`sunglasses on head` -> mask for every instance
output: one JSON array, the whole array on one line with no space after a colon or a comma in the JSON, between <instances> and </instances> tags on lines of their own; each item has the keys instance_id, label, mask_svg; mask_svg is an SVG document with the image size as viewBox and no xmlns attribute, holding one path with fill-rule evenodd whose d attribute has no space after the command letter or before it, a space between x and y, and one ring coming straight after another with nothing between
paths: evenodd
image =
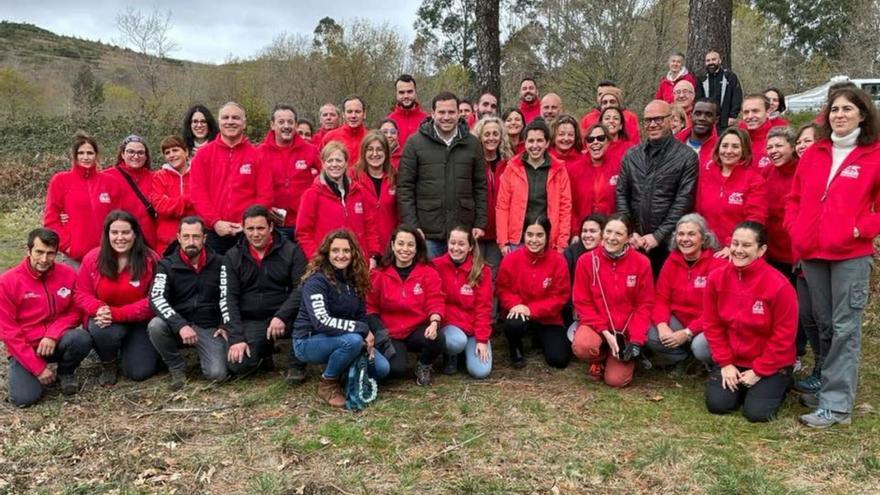
<instances>
[{"instance_id":1,"label":"sunglasses on head","mask_svg":"<svg viewBox=\"0 0 880 495\"><path fill-rule=\"evenodd\" d=\"M588 136L586 137L586 141L587 143L600 142L605 142L607 138L607 136L603 134L603 135L592 136Z\"/></svg>"}]
</instances>

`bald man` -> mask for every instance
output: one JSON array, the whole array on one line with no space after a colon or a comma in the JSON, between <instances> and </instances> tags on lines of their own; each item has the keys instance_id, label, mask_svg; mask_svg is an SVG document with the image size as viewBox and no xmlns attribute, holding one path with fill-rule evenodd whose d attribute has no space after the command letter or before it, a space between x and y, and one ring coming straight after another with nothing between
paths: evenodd
<instances>
[{"instance_id":1,"label":"bald man","mask_svg":"<svg viewBox=\"0 0 880 495\"><path fill-rule=\"evenodd\" d=\"M668 255L668 243L678 221L682 216L692 210L696 188L696 177L699 157L686 145L672 137L671 106L663 100L654 100L645 107L642 122L647 141L631 149L624 157L618 179L616 194L617 211L629 215L633 220L635 227L631 242L633 246L646 252L651 261L655 280Z\"/></svg>"},{"instance_id":2,"label":"bald man","mask_svg":"<svg viewBox=\"0 0 880 495\"><path fill-rule=\"evenodd\" d=\"M541 116L549 126L550 126L563 111L563 107L561 99L556 93L548 93L541 99L540 112Z\"/></svg>"},{"instance_id":3,"label":"bald man","mask_svg":"<svg viewBox=\"0 0 880 495\"><path fill-rule=\"evenodd\" d=\"M674 103L680 105L685 111L689 115L692 110L696 94L694 85L689 80L681 80L675 84L673 91Z\"/></svg>"}]
</instances>

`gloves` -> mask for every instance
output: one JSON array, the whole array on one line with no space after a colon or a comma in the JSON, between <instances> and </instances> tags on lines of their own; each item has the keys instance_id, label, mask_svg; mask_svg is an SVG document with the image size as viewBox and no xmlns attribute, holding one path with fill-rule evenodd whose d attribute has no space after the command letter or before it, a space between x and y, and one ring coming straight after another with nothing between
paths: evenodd
<instances>
[{"instance_id":1,"label":"gloves","mask_svg":"<svg viewBox=\"0 0 880 495\"><path fill-rule=\"evenodd\" d=\"M624 349L620 354L620 360L626 362L632 361L637 358L641 355L641 346L637 344L633 343L628 343Z\"/></svg>"}]
</instances>

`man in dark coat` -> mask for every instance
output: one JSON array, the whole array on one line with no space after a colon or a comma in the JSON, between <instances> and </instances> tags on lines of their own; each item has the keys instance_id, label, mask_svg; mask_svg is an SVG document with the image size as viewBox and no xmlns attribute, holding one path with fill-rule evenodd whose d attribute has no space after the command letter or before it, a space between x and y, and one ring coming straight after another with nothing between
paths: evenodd
<instances>
[{"instance_id":1,"label":"man in dark coat","mask_svg":"<svg viewBox=\"0 0 880 495\"><path fill-rule=\"evenodd\" d=\"M433 258L445 252L448 232L458 224L472 229L475 239L482 237L487 224L488 204L486 167L481 145L477 139L469 133L466 123L459 119L458 98L450 92L442 92L432 99L432 114L409 139L403 151L397 182L397 197L401 222L416 227L426 238L429 256Z\"/></svg>"},{"instance_id":2,"label":"man in dark coat","mask_svg":"<svg viewBox=\"0 0 880 495\"><path fill-rule=\"evenodd\" d=\"M739 80L735 73L722 67L722 60L720 54L715 51L711 51L706 54L705 61L706 74L700 80L697 85L697 99L704 98L710 98L719 105L719 117L717 125L719 133L728 126L735 125L737 117L740 113L743 99L743 93Z\"/></svg>"}]
</instances>

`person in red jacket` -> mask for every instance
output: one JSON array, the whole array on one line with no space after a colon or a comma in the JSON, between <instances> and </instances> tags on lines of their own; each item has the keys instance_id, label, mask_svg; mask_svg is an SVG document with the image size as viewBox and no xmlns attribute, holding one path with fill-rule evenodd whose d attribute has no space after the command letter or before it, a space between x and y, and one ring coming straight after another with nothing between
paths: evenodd
<instances>
[{"instance_id":1,"label":"person in red jacket","mask_svg":"<svg viewBox=\"0 0 880 495\"><path fill-rule=\"evenodd\" d=\"M445 323L441 330L445 337L445 352L447 359L444 368L444 374L456 374L458 367L458 356L464 351L464 358L468 372L474 379L485 379L492 371L492 352L491 348L493 297L491 269L480 254L480 250L470 230L461 226L452 229L448 238L448 250L446 254L434 260L434 264L441 278L443 291L446 295L445 304Z\"/></svg>"},{"instance_id":2,"label":"person in red jacket","mask_svg":"<svg viewBox=\"0 0 880 495\"><path fill-rule=\"evenodd\" d=\"M352 180L360 184L360 188L366 198L366 207L372 210L374 222L371 226L375 227L376 239L376 254L382 245L387 245L390 240L392 233L399 223L399 217L397 208L396 189L397 170L390 161L389 143L382 133L378 131L370 131L362 142L359 157L352 172Z\"/></svg>"},{"instance_id":3,"label":"person in red jacket","mask_svg":"<svg viewBox=\"0 0 880 495\"><path fill-rule=\"evenodd\" d=\"M792 366L795 360L795 338L797 323L797 299L793 287L779 272L766 263L763 257L767 250L767 238L765 228L759 223L747 221L738 225L733 232L731 244L731 262L710 274L704 296L702 325L715 365L707 381L706 404L708 411L714 414L724 414L735 411L742 406L744 416L753 423L773 420L791 382Z\"/></svg>"},{"instance_id":4,"label":"person in red jacket","mask_svg":"<svg viewBox=\"0 0 880 495\"><path fill-rule=\"evenodd\" d=\"M546 151L550 140L550 132L543 120L537 120L526 127L526 154L512 158L501 177L496 203L496 240L504 257L523 242L525 223L540 216L547 216L555 229L548 238L549 248L561 252L569 244L571 224L571 192L568 174L563 164L556 160Z\"/></svg>"},{"instance_id":5,"label":"person in red jacket","mask_svg":"<svg viewBox=\"0 0 880 495\"><path fill-rule=\"evenodd\" d=\"M176 136L168 136L161 141L160 147L166 162L161 169L153 174L150 200L158 214L156 231L157 239L157 253L164 253L167 246L176 240L180 219L186 216L195 215L190 193L190 165L187 159L187 152L183 140Z\"/></svg>"},{"instance_id":6,"label":"person in red jacket","mask_svg":"<svg viewBox=\"0 0 880 495\"><path fill-rule=\"evenodd\" d=\"M823 427L850 422L858 380L862 319L868 296L871 259L874 252L873 239L880 234L880 214L876 211L880 196L880 148L877 112L869 95L860 89L842 88L832 92L823 126L823 134L828 137L809 147L800 160L791 191L786 201L785 227L791 236L795 257L802 262L820 335L825 342L830 341L821 369L821 391L811 400L818 408L812 413L801 417L801 421L812 427Z\"/></svg>"},{"instance_id":7,"label":"person in red jacket","mask_svg":"<svg viewBox=\"0 0 880 495\"><path fill-rule=\"evenodd\" d=\"M572 299L578 322L571 347L575 356L590 363L589 374L592 380L601 381L612 387L625 387L632 381L635 363L646 343L654 301L654 290L651 264L647 257L628 245L633 231L633 222L624 214L614 214L609 217L604 229L602 246L579 258L576 267Z\"/></svg>"},{"instance_id":8,"label":"person in red jacket","mask_svg":"<svg viewBox=\"0 0 880 495\"><path fill-rule=\"evenodd\" d=\"M768 118L770 105L766 97L761 94L749 94L744 97L742 107L743 120L738 127L747 131L750 139L752 155L751 165L758 170L761 174L766 176L771 166L771 161L767 156L766 146L767 134L774 125Z\"/></svg>"},{"instance_id":9,"label":"person in red jacket","mask_svg":"<svg viewBox=\"0 0 880 495\"><path fill-rule=\"evenodd\" d=\"M318 122L319 126L318 130L313 135L312 140L312 144L319 148L322 145L323 137L329 132L340 127L340 112L334 103L329 102L323 104L319 109L318 114L319 118Z\"/></svg>"},{"instance_id":10,"label":"person in red jacket","mask_svg":"<svg viewBox=\"0 0 880 495\"><path fill-rule=\"evenodd\" d=\"M380 124L379 131L387 139L390 156L390 161L395 170L398 170L403 150L403 146L399 140L399 130L397 124L394 120L385 118Z\"/></svg>"},{"instance_id":11,"label":"person in red jacket","mask_svg":"<svg viewBox=\"0 0 880 495\"><path fill-rule=\"evenodd\" d=\"M244 109L236 102L228 102L219 110L220 132L218 137L201 148L192 161L191 194L196 213L204 219L209 229L206 245L220 256L235 245L242 230L241 220L244 210L255 204L269 208L273 204L272 171L260 162L259 153L244 134L247 122Z\"/></svg>"},{"instance_id":12,"label":"person in red jacket","mask_svg":"<svg viewBox=\"0 0 880 495\"><path fill-rule=\"evenodd\" d=\"M301 118L296 119L296 133L301 139L307 143L311 144L313 140L314 130L314 125L309 119Z\"/></svg>"},{"instance_id":13,"label":"person in red jacket","mask_svg":"<svg viewBox=\"0 0 880 495\"><path fill-rule=\"evenodd\" d=\"M800 127L797 132L797 138L795 150L798 158L802 157L806 150L816 142L819 138L820 128L817 124L810 122Z\"/></svg>"},{"instance_id":14,"label":"person in red jacket","mask_svg":"<svg viewBox=\"0 0 880 495\"><path fill-rule=\"evenodd\" d=\"M550 248L550 233L553 226L545 214L529 220L524 233L525 249L516 249L503 259L496 281L496 292L501 312L506 315L501 325L509 344L511 361L513 368L523 368L526 364L522 340L530 333L536 348L540 348L548 365L555 368L566 368L571 358L571 347L563 324L562 311L569 297L571 286L566 261L561 254Z\"/></svg>"},{"instance_id":15,"label":"person in red jacket","mask_svg":"<svg viewBox=\"0 0 880 495\"><path fill-rule=\"evenodd\" d=\"M639 119L637 115L631 111L625 108L623 101L623 93L612 81L601 81L597 88L597 106L585 115L580 122L581 130L584 131L594 124L601 122L601 113L605 108L614 107L621 109L623 114L625 131L628 138L635 146L640 143L640 130Z\"/></svg>"},{"instance_id":16,"label":"person in red jacket","mask_svg":"<svg viewBox=\"0 0 880 495\"><path fill-rule=\"evenodd\" d=\"M699 161L698 176L708 169L718 138L716 127L718 120L718 105L712 99L704 98L695 103L691 116L691 127L687 128L675 135L676 139L690 147L699 155Z\"/></svg>"},{"instance_id":17,"label":"person in red jacket","mask_svg":"<svg viewBox=\"0 0 880 495\"><path fill-rule=\"evenodd\" d=\"M432 385L432 364L445 350L445 336L440 330L445 313L445 297L440 276L435 268L428 262L426 244L424 239L415 228L402 224L394 232L379 267L371 272L371 289L367 297L367 310L374 333L388 333L394 352L389 357L392 375L399 377L405 375L408 351L419 353L416 371L416 384L424 386Z\"/></svg>"},{"instance_id":18,"label":"person in red jacket","mask_svg":"<svg viewBox=\"0 0 880 495\"><path fill-rule=\"evenodd\" d=\"M622 162L623 157L629 149L639 143L629 138L628 130L623 125L624 119L624 115L619 108L611 106L605 109L600 114L599 123L605 126L610 140L608 154L610 159L618 163Z\"/></svg>"},{"instance_id":19,"label":"person in red jacket","mask_svg":"<svg viewBox=\"0 0 880 495\"><path fill-rule=\"evenodd\" d=\"M601 124L595 124L587 130L584 139L586 149L585 162L579 171L569 170L573 203L573 220L595 213L606 215L613 213L615 209L617 179L619 174L622 156L612 152L612 144L607 128ZM580 230L573 225L572 234ZM572 241L576 240L573 235Z\"/></svg>"},{"instance_id":20,"label":"person in red jacket","mask_svg":"<svg viewBox=\"0 0 880 495\"><path fill-rule=\"evenodd\" d=\"M139 225L134 216L124 210L114 210L105 219L101 246L90 251L84 259L76 280L75 293L76 304L88 319L88 329L103 367L99 377L99 384L110 387L116 383L120 361L123 374L131 380L142 381L156 374L159 357L148 336L147 325L154 314L149 304L148 293L156 267L157 255L147 247Z\"/></svg>"},{"instance_id":21,"label":"person in red jacket","mask_svg":"<svg viewBox=\"0 0 880 495\"><path fill-rule=\"evenodd\" d=\"M350 96L344 100L342 105L344 122L340 127L332 131L327 132L322 139L321 148L333 141L341 142L348 151L347 155L349 158L349 167L354 164L355 157L357 157L361 142L368 130L365 124L367 113L366 105L362 99L358 96Z\"/></svg>"},{"instance_id":22,"label":"person in red jacket","mask_svg":"<svg viewBox=\"0 0 880 495\"><path fill-rule=\"evenodd\" d=\"M419 125L429 116L426 112L422 110L418 101L416 91L416 82L412 75L406 74L401 74L395 81L395 91L396 105L393 111L388 114L386 118L392 120L397 124L398 132L398 139L401 147L405 146L406 142L410 135L418 131Z\"/></svg>"},{"instance_id":23,"label":"person in red jacket","mask_svg":"<svg viewBox=\"0 0 880 495\"><path fill-rule=\"evenodd\" d=\"M303 193L297 217L295 233L297 241L309 259L313 257L326 234L340 228L346 228L356 236L363 250L364 257L371 260L371 267L375 265L375 261L380 255L381 251L377 235L373 203L368 193L359 181L350 179L346 173L348 159L346 147L337 141L326 145L321 152L323 170L315 179L312 185Z\"/></svg>"},{"instance_id":24,"label":"person in red jacket","mask_svg":"<svg viewBox=\"0 0 880 495\"><path fill-rule=\"evenodd\" d=\"M158 249L158 239L156 235L156 221L158 214L150 199L151 195L152 183L151 157L145 141L142 137L135 135L129 135L122 142L119 148L115 166L102 172L115 180L123 194L121 207L135 216L141 226L145 240L150 248Z\"/></svg>"},{"instance_id":25,"label":"person in red jacket","mask_svg":"<svg viewBox=\"0 0 880 495\"><path fill-rule=\"evenodd\" d=\"M715 234L724 248L717 253L717 257L728 258L730 237L736 224L746 220L752 220L763 224L767 221L768 207L767 187L763 176L751 165L751 149L748 136L745 131L737 128L727 128L721 135L716 145L713 155L713 160L707 171L701 174L698 184L695 207L695 211L705 218L711 231Z\"/></svg>"},{"instance_id":26,"label":"person in red jacket","mask_svg":"<svg viewBox=\"0 0 880 495\"><path fill-rule=\"evenodd\" d=\"M696 212L682 217L677 223L669 257L664 264L657 281L654 308L652 314L652 325L649 329L647 345L652 354L654 364L662 366L678 365L675 371L681 373L691 354L709 369L713 366L708 346L701 321L703 312L704 294L709 274L713 271L726 265L727 261L712 256L719 247L716 236L708 229L705 219Z\"/></svg>"},{"instance_id":27,"label":"person in red jacket","mask_svg":"<svg viewBox=\"0 0 880 495\"><path fill-rule=\"evenodd\" d=\"M317 148L298 136L295 131L296 113L292 106L286 105L278 105L273 109L270 125L270 130L258 149L261 165L270 169L272 177L273 203L271 210L276 228L281 235L292 238L300 201L303 194L312 184L321 170L321 164Z\"/></svg>"},{"instance_id":28,"label":"person in red jacket","mask_svg":"<svg viewBox=\"0 0 880 495\"><path fill-rule=\"evenodd\" d=\"M786 111L786 106L784 94L777 88L773 87L765 90L763 94L767 99L770 105L768 112L768 119L770 120L772 128L780 126L786 127L790 126L790 122L781 116Z\"/></svg>"},{"instance_id":29,"label":"person in red jacket","mask_svg":"<svg viewBox=\"0 0 880 495\"><path fill-rule=\"evenodd\" d=\"M72 268L64 265L56 265L55 260L60 242L59 235L50 229L36 228L28 234L26 257L19 265L0 275L0 339L4 343L9 360L7 382L10 401L20 408L36 403L42 395L43 388L56 380L56 373L48 366L48 362L58 362L57 377L60 381L62 394L73 395L79 390L74 371L92 348L90 336L81 327L81 315L74 302L73 291L76 274Z\"/></svg>"},{"instance_id":30,"label":"person in red jacket","mask_svg":"<svg viewBox=\"0 0 880 495\"><path fill-rule=\"evenodd\" d=\"M523 119L523 125L526 125L541 115L541 99L537 87L536 81L531 77L526 77L521 80L520 89L520 99L518 109Z\"/></svg>"},{"instance_id":31,"label":"person in red jacket","mask_svg":"<svg viewBox=\"0 0 880 495\"><path fill-rule=\"evenodd\" d=\"M481 143L486 166L488 207L488 221L485 233L477 242L479 246L481 254L491 268L494 278L500 265L502 255L497 243L496 224L496 217L495 213L498 191L502 174L507 166L507 162L512 158L513 154L503 122L500 118L493 116L488 116L479 120L471 131Z\"/></svg>"},{"instance_id":32,"label":"person in red jacket","mask_svg":"<svg viewBox=\"0 0 880 495\"><path fill-rule=\"evenodd\" d=\"M71 150L71 170L56 173L49 182L42 224L60 235L59 253L62 257L60 261L77 269L83 257L92 249L100 245L103 221L107 214L114 209L121 207L123 194L116 181L107 175L99 173L98 149L97 142L91 137L81 132L76 134Z\"/></svg>"},{"instance_id":33,"label":"person in red jacket","mask_svg":"<svg viewBox=\"0 0 880 495\"><path fill-rule=\"evenodd\" d=\"M663 100L670 104L674 103L675 98L674 91L675 85L681 81L687 81L691 83L692 88L696 87L696 79L687 69L684 64L685 58L683 54L679 52L673 52L668 57L667 62L669 70L665 76L660 80L654 99Z\"/></svg>"},{"instance_id":34,"label":"person in red jacket","mask_svg":"<svg viewBox=\"0 0 880 495\"><path fill-rule=\"evenodd\" d=\"M504 123L505 132L506 132L512 153L518 155L525 152L525 148L523 132L525 128L525 116L518 108L509 108L503 113L501 118Z\"/></svg>"},{"instance_id":35,"label":"person in red jacket","mask_svg":"<svg viewBox=\"0 0 880 495\"><path fill-rule=\"evenodd\" d=\"M217 122L210 110L201 104L196 104L188 109L183 120L181 128L181 133L189 158L193 157L200 148L215 138L219 130Z\"/></svg>"}]
</instances>

